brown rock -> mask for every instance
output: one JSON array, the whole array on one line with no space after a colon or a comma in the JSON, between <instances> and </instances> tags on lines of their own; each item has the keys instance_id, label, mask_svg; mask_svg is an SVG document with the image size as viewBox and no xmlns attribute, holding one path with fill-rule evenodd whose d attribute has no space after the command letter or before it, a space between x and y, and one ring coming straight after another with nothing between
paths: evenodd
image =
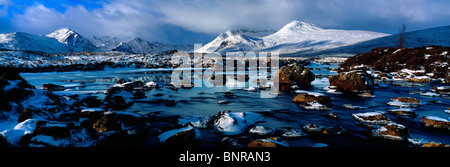
<instances>
[{"instance_id":1,"label":"brown rock","mask_svg":"<svg viewBox=\"0 0 450 167\"><path fill-rule=\"evenodd\" d=\"M312 102L315 101L321 104L327 104L331 103L331 98L328 96L324 96L320 95L320 96L311 95L306 93L303 93L298 95L291 101L293 102L297 105L301 105L306 106L308 105L308 102Z\"/></svg>"},{"instance_id":2,"label":"brown rock","mask_svg":"<svg viewBox=\"0 0 450 167\"><path fill-rule=\"evenodd\" d=\"M390 123L390 124L385 125L377 129L373 130L373 132L372 132L374 137L380 137L386 139L395 140L399 140L403 141L407 140L409 136L409 132L405 126L398 124L394 123Z\"/></svg>"},{"instance_id":3,"label":"brown rock","mask_svg":"<svg viewBox=\"0 0 450 167\"><path fill-rule=\"evenodd\" d=\"M422 116L421 122L424 126L436 128L441 129L445 129L450 130L450 121L449 121L446 119L438 117L432 116L424 116L423 118Z\"/></svg>"},{"instance_id":4,"label":"brown rock","mask_svg":"<svg viewBox=\"0 0 450 167\"><path fill-rule=\"evenodd\" d=\"M337 75L332 76L329 78L330 86L336 86L339 91L346 93L359 93L370 92L372 93L374 89L374 84L373 77L362 70L356 70L354 71L346 72L342 72Z\"/></svg>"},{"instance_id":5,"label":"brown rock","mask_svg":"<svg viewBox=\"0 0 450 167\"><path fill-rule=\"evenodd\" d=\"M310 70L299 64L295 63L284 66L276 72L274 79L274 82L278 82L279 84L278 90L281 91L286 90L290 88L290 86L296 85L300 87L308 87L312 84L310 83L315 80L315 76Z\"/></svg>"},{"instance_id":6,"label":"brown rock","mask_svg":"<svg viewBox=\"0 0 450 167\"><path fill-rule=\"evenodd\" d=\"M396 101L407 103L419 105L420 103L421 102L417 99L409 97L395 97L397 98L392 98L391 101L398 100Z\"/></svg>"},{"instance_id":7,"label":"brown rock","mask_svg":"<svg viewBox=\"0 0 450 167\"><path fill-rule=\"evenodd\" d=\"M388 117L379 112L368 112L364 113L358 113L352 114L352 117L356 120L362 123L362 125L363 125L369 128L374 128L376 124L377 125L384 125L392 122Z\"/></svg>"},{"instance_id":8,"label":"brown rock","mask_svg":"<svg viewBox=\"0 0 450 167\"><path fill-rule=\"evenodd\" d=\"M93 128L98 132L104 132L121 130L121 124L117 118L117 115L113 112L106 112L100 119L93 124Z\"/></svg>"},{"instance_id":9,"label":"brown rock","mask_svg":"<svg viewBox=\"0 0 450 167\"><path fill-rule=\"evenodd\" d=\"M429 142L424 144L420 147L450 147L450 145L448 145L440 143L433 142Z\"/></svg>"},{"instance_id":10,"label":"brown rock","mask_svg":"<svg viewBox=\"0 0 450 167\"><path fill-rule=\"evenodd\" d=\"M278 137L269 137L271 138L263 139L258 139L251 142L246 146L250 147L288 147L288 144L284 141L283 141Z\"/></svg>"},{"instance_id":11,"label":"brown rock","mask_svg":"<svg viewBox=\"0 0 450 167\"><path fill-rule=\"evenodd\" d=\"M406 117L414 117L418 115L415 112L408 108L398 108L400 109L389 110L387 111L388 113L393 115L396 116L401 117L405 116Z\"/></svg>"}]
</instances>

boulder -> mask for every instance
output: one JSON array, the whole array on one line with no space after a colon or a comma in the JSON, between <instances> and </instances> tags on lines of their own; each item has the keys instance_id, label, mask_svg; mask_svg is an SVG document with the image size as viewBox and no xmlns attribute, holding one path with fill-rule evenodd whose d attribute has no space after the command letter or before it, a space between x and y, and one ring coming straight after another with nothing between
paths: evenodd
<instances>
[{"instance_id":1,"label":"boulder","mask_svg":"<svg viewBox=\"0 0 450 167\"><path fill-rule=\"evenodd\" d=\"M130 106L134 103L134 94L129 89L125 88L115 87L111 87L108 91L107 95L106 96L103 101L104 102L105 102L108 107L114 110L122 110Z\"/></svg>"},{"instance_id":2,"label":"boulder","mask_svg":"<svg viewBox=\"0 0 450 167\"><path fill-rule=\"evenodd\" d=\"M392 98L387 104L391 106L404 107L416 107L417 105L421 105L420 101L417 99L409 97L395 97L397 98Z\"/></svg>"},{"instance_id":3,"label":"boulder","mask_svg":"<svg viewBox=\"0 0 450 167\"><path fill-rule=\"evenodd\" d=\"M377 125L385 125L392 122L389 118L382 113L378 112L367 112L365 113L358 113L352 114L352 116L355 120L359 121L363 125L369 128L373 128Z\"/></svg>"},{"instance_id":4,"label":"boulder","mask_svg":"<svg viewBox=\"0 0 450 167\"><path fill-rule=\"evenodd\" d=\"M277 71L274 78L274 82L278 82L279 84L278 90L281 91L288 89L292 86L295 85L299 87L309 87L311 86L311 82L315 80L315 76L310 70L306 68L302 65L295 63L284 66Z\"/></svg>"},{"instance_id":5,"label":"boulder","mask_svg":"<svg viewBox=\"0 0 450 167\"><path fill-rule=\"evenodd\" d=\"M284 129L281 135L282 137L289 138L294 138L306 136L307 134L300 129L289 128L285 128L287 129Z\"/></svg>"},{"instance_id":6,"label":"boulder","mask_svg":"<svg viewBox=\"0 0 450 167\"><path fill-rule=\"evenodd\" d=\"M450 94L450 86L434 86L430 89L433 91L439 94L443 94L447 95Z\"/></svg>"},{"instance_id":7,"label":"boulder","mask_svg":"<svg viewBox=\"0 0 450 167\"><path fill-rule=\"evenodd\" d=\"M399 124L394 123L390 123L388 124L383 126L379 128L372 131L373 136L391 140L395 140L406 141L409 137L409 133L408 129L404 126Z\"/></svg>"},{"instance_id":8,"label":"boulder","mask_svg":"<svg viewBox=\"0 0 450 167\"><path fill-rule=\"evenodd\" d=\"M330 103L331 103L331 99L329 96L314 94L303 93L298 95L291 101L294 103L305 109L324 110L328 110L330 109L325 106Z\"/></svg>"},{"instance_id":9,"label":"boulder","mask_svg":"<svg viewBox=\"0 0 450 167\"><path fill-rule=\"evenodd\" d=\"M275 133L275 129L262 126L256 126L252 127L249 131L250 134L253 134L263 136L271 135Z\"/></svg>"},{"instance_id":10,"label":"boulder","mask_svg":"<svg viewBox=\"0 0 450 167\"><path fill-rule=\"evenodd\" d=\"M432 116L424 116L423 118L422 116L421 122L424 126L429 127L435 128L442 129L450 130L450 121L446 119L438 117Z\"/></svg>"},{"instance_id":11,"label":"boulder","mask_svg":"<svg viewBox=\"0 0 450 167\"><path fill-rule=\"evenodd\" d=\"M49 83L45 83L47 84L43 84L42 88L45 90L52 91L58 91L65 90L65 87L63 86L53 84Z\"/></svg>"},{"instance_id":12,"label":"boulder","mask_svg":"<svg viewBox=\"0 0 450 167\"><path fill-rule=\"evenodd\" d=\"M83 128L73 123L67 122L42 121L41 121L36 122L36 128L31 135L27 137L29 140L29 146L34 147L41 146L64 147L84 147L95 146L98 142L97 138L96 138L91 135Z\"/></svg>"},{"instance_id":13,"label":"boulder","mask_svg":"<svg viewBox=\"0 0 450 167\"><path fill-rule=\"evenodd\" d=\"M317 125L313 123L309 123L311 124L304 125L303 128L305 131L310 132L320 132L326 127L319 125Z\"/></svg>"},{"instance_id":14,"label":"boulder","mask_svg":"<svg viewBox=\"0 0 450 167\"><path fill-rule=\"evenodd\" d=\"M367 73L363 70L353 70L355 71L343 72L339 73L338 75L334 75L330 77L329 78L330 86L336 86L338 90L344 93L364 93L368 92L373 93L375 85L374 84L373 77L369 74Z\"/></svg>"},{"instance_id":15,"label":"boulder","mask_svg":"<svg viewBox=\"0 0 450 167\"><path fill-rule=\"evenodd\" d=\"M251 126L261 121L261 119L262 115L260 114L248 112L232 112L229 110L225 110L227 111L222 111L215 115L214 126L215 130L222 133L224 135L236 135L240 134L244 132Z\"/></svg>"},{"instance_id":16,"label":"boulder","mask_svg":"<svg viewBox=\"0 0 450 167\"><path fill-rule=\"evenodd\" d=\"M104 109L100 108L85 108L80 111L80 117L83 118L95 119L97 120L102 116L105 111Z\"/></svg>"},{"instance_id":17,"label":"boulder","mask_svg":"<svg viewBox=\"0 0 450 167\"><path fill-rule=\"evenodd\" d=\"M340 127L336 127L332 126L334 127L327 127L323 128L320 132L322 133L320 134L331 135L338 135L344 132L345 130L344 128Z\"/></svg>"},{"instance_id":18,"label":"boulder","mask_svg":"<svg viewBox=\"0 0 450 167\"><path fill-rule=\"evenodd\" d=\"M35 94L33 92L31 89L35 89L35 87L29 84L26 80L21 77L17 71L11 69L5 68L0 68L0 110L2 110L6 111L11 110L11 106L10 102L13 102L18 103L27 98Z\"/></svg>"},{"instance_id":19,"label":"boulder","mask_svg":"<svg viewBox=\"0 0 450 167\"><path fill-rule=\"evenodd\" d=\"M400 108L398 109L389 110L387 111L390 115L391 114L398 117L405 117L409 118L417 116L417 114L412 110L414 109L408 108Z\"/></svg>"},{"instance_id":20,"label":"boulder","mask_svg":"<svg viewBox=\"0 0 450 167\"><path fill-rule=\"evenodd\" d=\"M117 117L117 114L113 112L105 112L101 118L94 123L92 127L98 132L119 131L122 130L121 125Z\"/></svg>"},{"instance_id":21,"label":"boulder","mask_svg":"<svg viewBox=\"0 0 450 167\"><path fill-rule=\"evenodd\" d=\"M271 138L263 139L258 139L251 142L246 146L250 147L287 147L289 146L287 142L282 140L281 138L277 137L269 137Z\"/></svg>"},{"instance_id":22,"label":"boulder","mask_svg":"<svg viewBox=\"0 0 450 167\"><path fill-rule=\"evenodd\" d=\"M450 145L448 145L440 143L433 142L429 142L424 144L420 147L450 147Z\"/></svg>"},{"instance_id":23,"label":"boulder","mask_svg":"<svg viewBox=\"0 0 450 167\"><path fill-rule=\"evenodd\" d=\"M35 111L30 109L23 109L23 110L19 112L18 122L21 122L26 120L29 119L33 118L33 113L37 111Z\"/></svg>"},{"instance_id":24,"label":"boulder","mask_svg":"<svg viewBox=\"0 0 450 167\"><path fill-rule=\"evenodd\" d=\"M170 130L160 134L158 137L161 144L173 145L178 146L183 146L191 144L195 141L199 140L201 137L200 131L196 128L191 125L186 125L188 126L178 129L176 129Z\"/></svg>"},{"instance_id":25,"label":"boulder","mask_svg":"<svg viewBox=\"0 0 450 167\"><path fill-rule=\"evenodd\" d=\"M232 148L239 147L244 147L237 142L239 141L235 139L230 137L224 137L220 142L221 146L226 147L234 147Z\"/></svg>"}]
</instances>

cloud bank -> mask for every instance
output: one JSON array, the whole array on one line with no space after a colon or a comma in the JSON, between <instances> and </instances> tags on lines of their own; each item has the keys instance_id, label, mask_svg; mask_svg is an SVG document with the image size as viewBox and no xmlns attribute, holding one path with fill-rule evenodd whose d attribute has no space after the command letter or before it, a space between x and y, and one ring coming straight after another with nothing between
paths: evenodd
<instances>
[{"instance_id":1,"label":"cloud bank","mask_svg":"<svg viewBox=\"0 0 450 167\"><path fill-rule=\"evenodd\" d=\"M190 43L207 41L227 29L242 28L258 30L263 29L278 29L292 20L300 20L312 23L327 28L352 29L358 29L376 31L388 33L396 33L397 28L404 22L408 25L409 30L414 30L446 25L450 25L450 1L446 0L350 0L250 0L246 1L236 0L150 0L131 0L127 1L113 0L105 0L95 7L90 6L89 1L77 4L63 5L58 9L48 2L35 2L21 9L21 12L13 13L7 11L12 2L8 0L0 0L0 17L10 17L10 26L12 31L20 31L38 34L46 34L58 28L65 27L71 28L87 36L100 35L115 36L120 38L141 37L148 40L177 43ZM193 38L197 35L209 39ZM4 21L9 19L0 19Z\"/></svg>"}]
</instances>

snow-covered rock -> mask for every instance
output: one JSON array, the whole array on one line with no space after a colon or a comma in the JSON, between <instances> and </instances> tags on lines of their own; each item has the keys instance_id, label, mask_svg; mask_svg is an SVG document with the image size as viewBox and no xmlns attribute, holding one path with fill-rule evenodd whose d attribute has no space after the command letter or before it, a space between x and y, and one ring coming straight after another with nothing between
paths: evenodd
<instances>
[{"instance_id":1,"label":"snow-covered rock","mask_svg":"<svg viewBox=\"0 0 450 167\"><path fill-rule=\"evenodd\" d=\"M263 136L266 135L271 135L275 133L275 129L262 126L255 126L249 130L249 133Z\"/></svg>"},{"instance_id":2,"label":"snow-covered rock","mask_svg":"<svg viewBox=\"0 0 450 167\"><path fill-rule=\"evenodd\" d=\"M260 114L248 112L231 112L228 110L226 111L222 111L217 114L214 123L214 127L216 131L220 132L224 135L236 135L240 134L244 132L252 125L263 120L261 119L262 115Z\"/></svg>"},{"instance_id":3,"label":"snow-covered rock","mask_svg":"<svg viewBox=\"0 0 450 167\"><path fill-rule=\"evenodd\" d=\"M263 139L258 139L251 142L246 146L250 147L289 147L289 144L285 141L278 137L269 137L271 138Z\"/></svg>"},{"instance_id":4,"label":"snow-covered rock","mask_svg":"<svg viewBox=\"0 0 450 167\"><path fill-rule=\"evenodd\" d=\"M201 138L201 134L199 130L196 128L190 125L187 126L179 129L175 129L167 131L162 133L158 136L160 143L165 144L171 144L180 145L183 143L189 143L200 139Z\"/></svg>"},{"instance_id":5,"label":"snow-covered rock","mask_svg":"<svg viewBox=\"0 0 450 167\"><path fill-rule=\"evenodd\" d=\"M180 117L178 120L178 124L180 125L184 125L188 123L192 124L195 128L207 128L210 124L212 120L212 118L208 116L200 115L196 115L192 116L188 116Z\"/></svg>"},{"instance_id":6,"label":"snow-covered rock","mask_svg":"<svg viewBox=\"0 0 450 167\"><path fill-rule=\"evenodd\" d=\"M374 128L376 124L377 125L384 125L392 122L389 118L382 113L380 112L368 112L364 113L358 113L352 114L352 117L356 120L360 122L367 127L372 128Z\"/></svg>"}]
</instances>

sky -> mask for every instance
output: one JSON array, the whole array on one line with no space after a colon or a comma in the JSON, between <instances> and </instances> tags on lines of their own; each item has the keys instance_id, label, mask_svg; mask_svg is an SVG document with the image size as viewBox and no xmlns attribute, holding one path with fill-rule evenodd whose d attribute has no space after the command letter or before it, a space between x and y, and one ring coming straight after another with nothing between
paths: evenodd
<instances>
[{"instance_id":1,"label":"sky","mask_svg":"<svg viewBox=\"0 0 450 167\"><path fill-rule=\"evenodd\" d=\"M0 0L0 33L19 32L41 35L48 34L59 28L71 28L85 37L100 36L112 36L124 40L134 37L139 37L149 41L155 41L179 44L208 43L221 33L227 30L240 28L254 30L263 30L267 29L278 30L288 23L294 20L309 22L324 28L373 31L393 34L398 33L398 29L403 23L407 25L407 31L411 31L442 26L450 25L450 0L444 0L125 0L101 0L97 1L91 0Z\"/></svg>"}]
</instances>

